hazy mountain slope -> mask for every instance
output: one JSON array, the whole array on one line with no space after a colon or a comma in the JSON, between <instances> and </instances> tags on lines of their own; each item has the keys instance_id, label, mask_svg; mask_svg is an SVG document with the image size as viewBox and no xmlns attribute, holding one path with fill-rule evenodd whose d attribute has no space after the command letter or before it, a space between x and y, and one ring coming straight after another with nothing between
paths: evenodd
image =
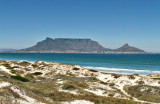
<instances>
[{"instance_id":1,"label":"hazy mountain slope","mask_svg":"<svg viewBox=\"0 0 160 104\"><path fill-rule=\"evenodd\" d=\"M0 52L4 52L15 51L15 49L0 49Z\"/></svg>"}]
</instances>

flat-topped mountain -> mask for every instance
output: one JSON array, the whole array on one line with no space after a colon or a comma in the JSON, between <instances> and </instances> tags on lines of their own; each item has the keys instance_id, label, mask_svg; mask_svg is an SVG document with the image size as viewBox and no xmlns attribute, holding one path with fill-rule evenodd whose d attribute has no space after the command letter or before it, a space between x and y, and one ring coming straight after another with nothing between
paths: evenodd
<instances>
[{"instance_id":1,"label":"flat-topped mountain","mask_svg":"<svg viewBox=\"0 0 160 104\"><path fill-rule=\"evenodd\" d=\"M63 38L58 38L54 39L50 38L46 38L46 39L42 41L37 43L35 46L22 50L23 51L46 51L61 52L74 52L72 53L77 52L96 52L94 53L105 51L109 51L109 49L105 48L100 45L99 44L98 42L94 41L93 41L90 39L75 39L65 38L67 39Z\"/></svg>"},{"instance_id":2,"label":"flat-topped mountain","mask_svg":"<svg viewBox=\"0 0 160 104\"><path fill-rule=\"evenodd\" d=\"M144 51L134 47L132 47L127 44L126 44L123 46L117 49L109 49L102 46L97 42L90 39L80 39L64 38L56 38L54 39L50 38L46 38L46 39L40 42L39 42L34 46L24 49L23 49L18 52L43 52L41 53L45 52L54 53L54 52L57 53L112 53L123 52L121 53L126 52L130 52L143 53Z\"/></svg>"}]
</instances>

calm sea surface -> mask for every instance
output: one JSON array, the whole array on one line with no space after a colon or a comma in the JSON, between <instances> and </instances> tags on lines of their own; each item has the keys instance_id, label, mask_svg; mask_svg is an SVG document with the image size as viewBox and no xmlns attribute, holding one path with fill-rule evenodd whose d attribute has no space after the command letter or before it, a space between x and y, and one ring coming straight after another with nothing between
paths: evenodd
<instances>
[{"instance_id":1,"label":"calm sea surface","mask_svg":"<svg viewBox=\"0 0 160 104\"><path fill-rule=\"evenodd\" d=\"M89 69L92 69L104 72L111 73L130 74L138 74L142 75L153 74L160 74L160 54L73 54L55 53L0 53L0 60L7 60L24 61L28 61L33 62L38 61L57 62L65 64L73 64L80 65Z\"/></svg>"}]
</instances>

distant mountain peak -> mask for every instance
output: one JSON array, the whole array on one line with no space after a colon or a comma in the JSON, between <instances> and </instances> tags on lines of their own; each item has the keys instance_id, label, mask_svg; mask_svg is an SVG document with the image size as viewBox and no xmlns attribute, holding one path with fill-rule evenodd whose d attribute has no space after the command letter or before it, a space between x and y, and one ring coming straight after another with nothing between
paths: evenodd
<instances>
[{"instance_id":1,"label":"distant mountain peak","mask_svg":"<svg viewBox=\"0 0 160 104\"><path fill-rule=\"evenodd\" d=\"M139 49L135 47L130 46L127 42L126 44L125 44L121 47L117 49L115 49L115 51L124 52L146 52L143 50Z\"/></svg>"},{"instance_id":2,"label":"distant mountain peak","mask_svg":"<svg viewBox=\"0 0 160 104\"><path fill-rule=\"evenodd\" d=\"M48 37L44 40L54 40L52 38Z\"/></svg>"},{"instance_id":3,"label":"distant mountain peak","mask_svg":"<svg viewBox=\"0 0 160 104\"><path fill-rule=\"evenodd\" d=\"M127 43L125 44L121 47L119 48L125 48L132 47Z\"/></svg>"},{"instance_id":4,"label":"distant mountain peak","mask_svg":"<svg viewBox=\"0 0 160 104\"><path fill-rule=\"evenodd\" d=\"M129 47L129 44L127 43L122 46L123 47Z\"/></svg>"}]
</instances>

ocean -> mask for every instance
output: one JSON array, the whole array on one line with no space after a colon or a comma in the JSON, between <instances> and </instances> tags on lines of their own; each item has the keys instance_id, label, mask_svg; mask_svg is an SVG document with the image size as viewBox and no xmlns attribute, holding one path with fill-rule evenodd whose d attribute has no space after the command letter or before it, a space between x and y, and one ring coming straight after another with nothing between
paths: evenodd
<instances>
[{"instance_id":1,"label":"ocean","mask_svg":"<svg viewBox=\"0 0 160 104\"><path fill-rule=\"evenodd\" d=\"M155 74L160 74L160 54L80 54L62 53L0 53L0 60L4 60L21 61L28 61L33 63L36 61L37 61L56 62L64 64L67 64L80 65L86 68L96 70L103 72L109 73L128 74L138 74L142 75Z\"/></svg>"}]
</instances>

